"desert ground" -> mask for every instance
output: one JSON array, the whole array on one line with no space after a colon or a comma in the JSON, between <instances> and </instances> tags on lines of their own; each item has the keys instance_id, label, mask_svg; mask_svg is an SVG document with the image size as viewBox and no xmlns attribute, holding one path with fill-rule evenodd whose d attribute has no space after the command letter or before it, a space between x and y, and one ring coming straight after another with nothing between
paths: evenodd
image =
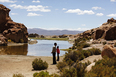
<instances>
[{"instance_id":1,"label":"desert ground","mask_svg":"<svg viewBox=\"0 0 116 77\"><path fill-rule=\"evenodd\" d=\"M41 71L37 71L33 70L32 66L32 62L35 58L39 58L37 59L41 58L42 60L47 62L49 66L47 67L49 68L43 71L47 71L50 73L48 74L59 73L59 71L56 66L57 65L52 65L52 57L44 56L28 56L14 55L0 55L0 77L12 77L14 73L15 74L21 74L25 76L26 77L33 77L33 75L35 72L39 72ZM60 62L63 58L63 56L60 56Z\"/></svg>"}]
</instances>

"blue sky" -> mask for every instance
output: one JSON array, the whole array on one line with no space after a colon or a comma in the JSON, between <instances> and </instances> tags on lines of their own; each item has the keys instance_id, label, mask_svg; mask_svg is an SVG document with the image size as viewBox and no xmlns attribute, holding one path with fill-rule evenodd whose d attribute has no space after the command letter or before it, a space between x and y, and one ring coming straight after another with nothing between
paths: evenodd
<instances>
[{"instance_id":1,"label":"blue sky","mask_svg":"<svg viewBox=\"0 0 116 77\"><path fill-rule=\"evenodd\" d=\"M74 30L85 30L94 28L98 27L102 24L108 21L106 20L112 18L116 19L116 0L0 0L0 4L2 4L11 9L10 13L10 16L14 22L22 23L28 28L39 28L51 30L54 29L58 29L63 30L61 29Z\"/></svg>"}]
</instances>

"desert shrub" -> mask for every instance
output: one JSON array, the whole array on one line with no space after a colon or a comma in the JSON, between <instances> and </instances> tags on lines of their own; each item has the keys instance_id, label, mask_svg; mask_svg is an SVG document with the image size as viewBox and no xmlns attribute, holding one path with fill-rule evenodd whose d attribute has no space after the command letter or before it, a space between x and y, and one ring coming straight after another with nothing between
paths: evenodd
<instances>
[{"instance_id":1,"label":"desert shrub","mask_svg":"<svg viewBox=\"0 0 116 77\"><path fill-rule=\"evenodd\" d=\"M65 67L67 66L67 63L65 62L60 62L56 65L57 67L60 71Z\"/></svg>"},{"instance_id":2,"label":"desert shrub","mask_svg":"<svg viewBox=\"0 0 116 77\"><path fill-rule=\"evenodd\" d=\"M49 75L52 77L60 77L60 76L54 73L54 74Z\"/></svg>"},{"instance_id":3,"label":"desert shrub","mask_svg":"<svg viewBox=\"0 0 116 77\"><path fill-rule=\"evenodd\" d=\"M106 42L103 42L103 46L104 45L108 42L104 41Z\"/></svg>"},{"instance_id":4,"label":"desert shrub","mask_svg":"<svg viewBox=\"0 0 116 77\"><path fill-rule=\"evenodd\" d=\"M25 77L21 74L14 74L13 77Z\"/></svg>"},{"instance_id":5,"label":"desert shrub","mask_svg":"<svg viewBox=\"0 0 116 77\"><path fill-rule=\"evenodd\" d=\"M79 50L83 48L88 47L91 45L85 42L91 38L78 38L76 39L75 39L72 49L78 49Z\"/></svg>"},{"instance_id":6,"label":"desert shrub","mask_svg":"<svg viewBox=\"0 0 116 77\"><path fill-rule=\"evenodd\" d=\"M114 47L116 47L116 43L114 43Z\"/></svg>"},{"instance_id":7,"label":"desert shrub","mask_svg":"<svg viewBox=\"0 0 116 77\"><path fill-rule=\"evenodd\" d=\"M92 62L88 61L84 63L86 67L87 66L91 64L91 63Z\"/></svg>"},{"instance_id":8,"label":"desert shrub","mask_svg":"<svg viewBox=\"0 0 116 77\"><path fill-rule=\"evenodd\" d=\"M22 39L19 40L21 41L19 42L24 43L24 40Z\"/></svg>"},{"instance_id":9,"label":"desert shrub","mask_svg":"<svg viewBox=\"0 0 116 77\"><path fill-rule=\"evenodd\" d=\"M95 58L93 62L97 62L97 60Z\"/></svg>"},{"instance_id":10,"label":"desert shrub","mask_svg":"<svg viewBox=\"0 0 116 77\"><path fill-rule=\"evenodd\" d=\"M85 73L86 73L85 68L88 66L84 63L78 63L76 66L77 73L77 77L84 77Z\"/></svg>"},{"instance_id":11,"label":"desert shrub","mask_svg":"<svg viewBox=\"0 0 116 77\"><path fill-rule=\"evenodd\" d=\"M86 72L85 69L87 66L85 63L81 63L75 62L77 63L73 65L72 68L67 69L63 69L61 73L61 77L84 77Z\"/></svg>"},{"instance_id":12,"label":"desert shrub","mask_svg":"<svg viewBox=\"0 0 116 77\"><path fill-rule=\"evenodd\" d=\"M61 73L61 77L77 77L77 72L75 68L70 68L72 69L63 69L63 71Z\"/></svg>"},{"instance_id":13,"label":"desert shrub","mask_svg":"<svg viewBox=\"0 0 116 77\"><path fill-rule=\"evenodd\" d=\"M86 74L86 77L107 77L105 76L110 77L116 77L116 58L112 58L104 57L104 59L100 60L97 61L95 65L96 66L93 66L90 72Z\"/></svg>"},{"instance_id":14,"label":"desert shrub","mask_svg":"<svg viewBox=\"0 0 116 77\"><path fill-rule=\"evenodd\" d=\"M86 43L83 43L82 46L83 48L90 47L90 44Z\"/></svg>"},{"instance_id":15,"label":"desert shrub","mask_svg":"<svg viewBox=\"0 0 116 77\"><path fill-rule=\"evenodd\" d=\"M59 75L55 74L53 74L49 75L49 72L45 71L46 72L42 71L38 73L37 72L33 74L33 77L59 77Z\"/></svg>"},{"instance_id":16,"label":"desert shrub","mask_svg":"<svg viewBox=\"0 0 116 77\"><path fill-rule=\"evenodd\" d=\"M77 54L78 56L78 52L76 51L73 52L72 50L71 52L65 53L64 61L66 61L66 62L70 59L75 62L76 62L76 61L78 57ZM74 53L75 53L75 54L74 55Z\"/></svg>"},{"instance_id":17,"label":"desert shrub","mask_svg":"<svg viewBox=\"0 0 116 77\"><path fill-rule=\"evenodd\" d=\"M90 51L92 55L97 55L101 54L101 50L97 48L91 48L93 49L88 49L89 53Z\"/></svg>"},{"instance_id":18,"label":"desert shrub","mask_svg":"<svg viewBox=\"0 0 116 77\"><path fill-rule=\"evenodd\" d=\"M80 52L82 52L85 57L85 58L90 56L91 54L91 52L87 50L83 50Z\"/></svg>"},{"instance_id":19,"label":"desert shrub","mask_svg":"<svg viewBox=\"0 0 116 77\"><path fill-rule=\"evenodd\" d=\"M46 72L42 71L38 73L34 73L33 76L34 77L51 77L47 71Z\"/></svg>"},{"instance_id":20,"label":"desert shrub","mask_svg":"<svg viewBox=\"0 0 116 77\"><path fill-rule=\"evenodd\" d=\"M38 61L37 57L32 63L32 65L35 71L36 70L43 70L48 68L48 63L45 61L44 63L43 60L42 61L40 57Z\"/></svg>"},{"instance_id":21,"label":"desert shrub","mask_svg":"<svg viewBox=\"0 0 116 77\"><path fill-rule=\"evenodd\" d=\"M83 54L81 53L83 52L77 51L71 51L73 52L69 52L65 54L64 61L67 62L68 66L69 65L71 65L78 60L79 61L84 59L85 58ZM70 64L70 63L71 63L71 64Z\"/></svg>"}]
</instances>

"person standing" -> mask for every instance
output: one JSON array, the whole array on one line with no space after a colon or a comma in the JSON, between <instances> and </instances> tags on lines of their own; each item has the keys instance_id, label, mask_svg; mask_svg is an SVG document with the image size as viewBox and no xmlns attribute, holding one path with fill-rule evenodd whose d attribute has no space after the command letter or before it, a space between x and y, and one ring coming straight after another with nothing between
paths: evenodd
<instances>
[{"instance_id":1,"label":"person standing","mask_svg":"<svg viewBox=\"0 0 116 77\"><path fill-rule=\"evenodd\" d=\"M52 52L51 52L53 55L53 64L56 64L56 49L57 43L54 43L54 45L52 49Z\"/></svg>"},{"instance_id":2,"label":"person standing","mask_svg":"<svg viewBox=\"0 0 116 77\"><path fill-rule=\"evenodd\" d=\"M57 46L57 61L59 61L59 55L60 53L59 46Z\"/></svg>"}]
</instances>

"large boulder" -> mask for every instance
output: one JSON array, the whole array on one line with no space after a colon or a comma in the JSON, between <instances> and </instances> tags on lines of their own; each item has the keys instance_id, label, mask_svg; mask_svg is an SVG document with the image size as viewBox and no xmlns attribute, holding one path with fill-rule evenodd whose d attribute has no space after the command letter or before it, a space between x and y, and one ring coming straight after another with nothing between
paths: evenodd
<instances>
[{"instance_id":1,"label":"large boulder","mask_svg":"<svg viewBox=\"0 0 116 77\"><path fill-rule=\"evenodd\" d=\"M1 34L0 35L0 46L1 46L7 45L8 41L7 43L7 38L5 37Z\"/></svg>"},{"instance_id":2,"label":"large boulder","mask_svg":"<svg viewBox=\"0 0 116 77\"><path fill-rule=\"evenodd\" d=\"M109 58L116 57L116 49L114 48L112 47L114 46L109 45L105 45L103 48L101 56L103 57L104 56L108 56Z\"/></svg>"},{"instance_id":3,"label":"large boulder","mask_svg":"<svg viewBox=\"0 0 116 77\"><path fill-rule=\"evenodd\" d=\"M97 39L101 38L103 35L105 31L101 29L99 29L95 31L94 38Z\"/></svg>"},{"instance_id":4,"label":"large boulder","mask_svg":"<svg viewBox=\"0 0 116 77\"><path fill-rule=\"evenodd\" d=\"M0 4L0 33L2 33L6 38L10 39L15 42L17 43L21 43L22 42L27 43L28 41L28 34L27 29L24 24L13 22L15 21L12 21L9 15L10 9L6 8L4 5Z\"/></svg>"},{"instance_id":5,"label":"large boulder","mask_svg":"<svg viewBox=\"0 0 116 77\"><path fill-rule=\"evenodd\" d=\"M108 32L107 30L106 32L105 39L108 40L116 40L116 26L109 28Z\"/></svg>"},{"instance_id":6,"label":"large boulder","mask_svg":"<svg viewBox=\"0 0 116 77\"><path fill-rule=\"evenodd\" d=\"M112 23L115 22L116 24L116 20L113 18L107 20L108 23Z\"/></svg>"},{"instance_id":7,"label":"large boulder","mask_svg":"<svg viewBox=\"0 0 116 77\"><path fill-rule=\"evenodd\" d=\"M9 15L9 13L10 9L6 8L4 5L0 4L0 24L6 23L8 20L12 20L11 19Z\"/></svg>"}]
</instances>

